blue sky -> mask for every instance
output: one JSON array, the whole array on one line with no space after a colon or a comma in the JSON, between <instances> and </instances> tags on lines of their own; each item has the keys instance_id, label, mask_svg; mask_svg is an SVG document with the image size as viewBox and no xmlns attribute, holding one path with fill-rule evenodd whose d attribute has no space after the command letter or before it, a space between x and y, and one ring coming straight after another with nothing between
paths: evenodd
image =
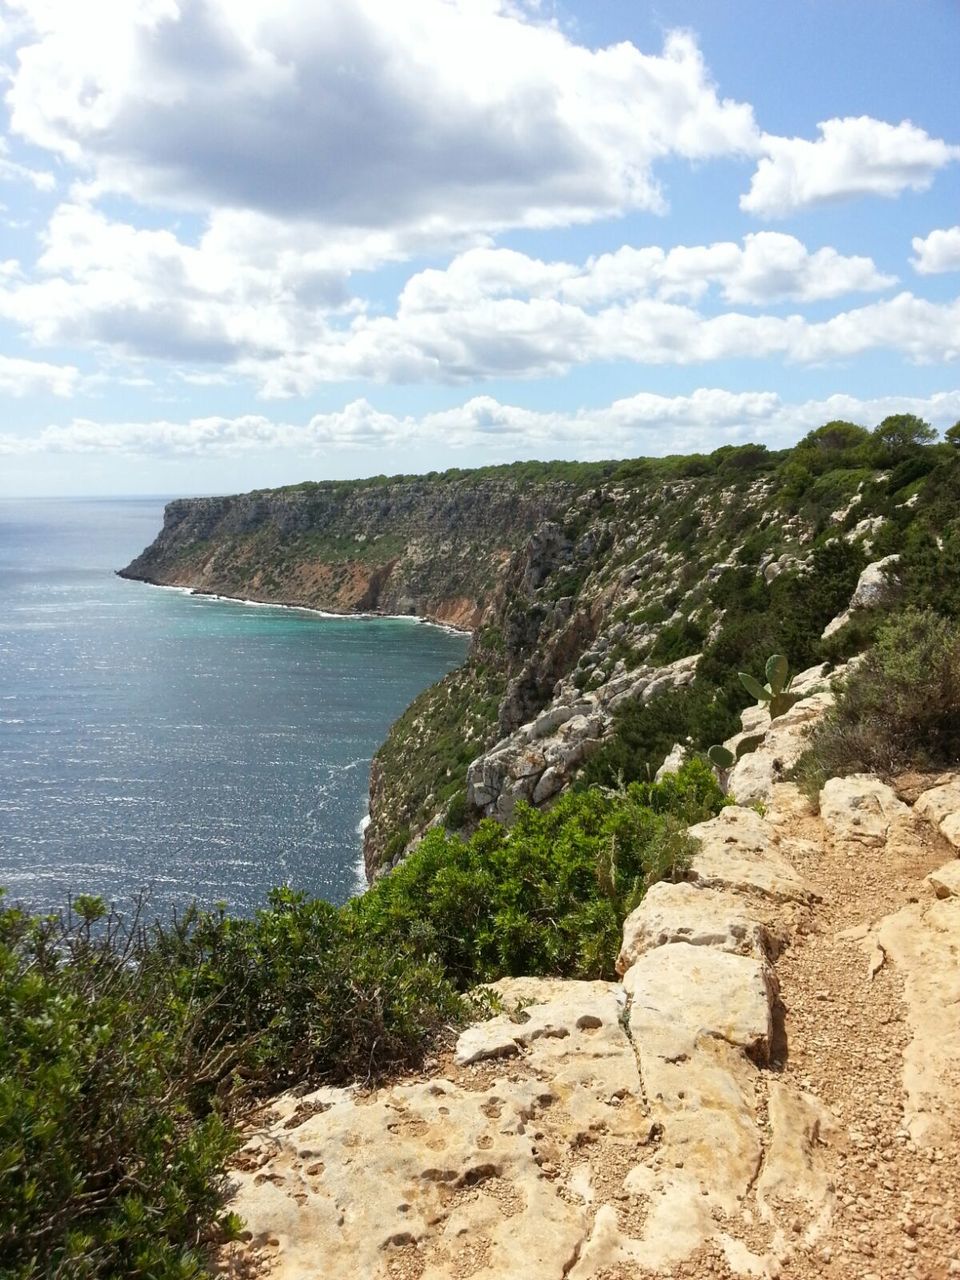
<instances>
[{"instance_id":1,"label":"blue sky","mask_svg":"<svg viewBox=\"0 0 960 1280\"><path fill-rule=\"evenodd\" d=\"M873 425L889 412L912 410L943 428L960 419L960 99L956 78L960 9L953 0L724 0L554 0L92 0L10 0L0 11L4 103L0 127L0 494L215 493L299 480L463 466L520 458L633 456L711 448L752 438L783 446L832 416Z\"/></svg>"}]
</instances>

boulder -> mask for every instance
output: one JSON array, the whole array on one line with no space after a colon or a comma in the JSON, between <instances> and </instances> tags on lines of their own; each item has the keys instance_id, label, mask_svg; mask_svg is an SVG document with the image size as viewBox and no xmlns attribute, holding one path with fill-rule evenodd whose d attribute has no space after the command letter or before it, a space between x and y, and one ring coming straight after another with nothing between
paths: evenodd
<instances>
[{"instance_id":1,"label":"boulder","mask_svg":"<svg viewBox=\"0 0 960 1280\"><path fill-rule=\"evenodd\" d=\"M764 959L775 949L770 930L750 914L744 901L729 893L701 888L689 883L671 883L663 881L651 886L640 904L627 918L624 924L622 948L617 960L617 971L623 975L646 952L671 943L684 942Z\"/></svg>"},{"instance_id":2,"label":"boulder","mask_svg":"<svg viewBox=\"0 0 960 1280\"><path fill-rule=\"evenodd\" d=\"M820 792L820 813L823 824L836 840L857 843L872 847L881 847L885 844L892 824L898 819L908 817L910 810L896 796L891 788L872 775L857 774L844 778L831 778Z\"/></svg>"},{"instance_id":3,"label":"boulder","mask_svg":"<svg viewBox=\"0 0 960 1280\"><path fill-rule=\"evenodd\" d=\"M653 1097L643 1067L654 1058L675 1063L691 1053L702 1037L717 1038L763 1062L767 1060L772 1029L772 1008L776 985L772 971L764 959L736 954L721 949L676 942L647 951L627 970L622 983L630 998L630 1030L639 1053L641 1072L648 1095Z\"/></svg>"},{"instance_id":4,"label":"boulder","mask_svg":"<svg viewBox=\"0 0 960 1280\"><path fill-rule=\"evenodd\" d=\"M946 782L922 793L915 803L914 811L938 828L954 847L960 848L960 774L956 774Z\"/></svg>"},{"instance_id":5,"label":"boulder","mask_svg":"<svg viewBox=\"0 0 960 1280\"><path fill-rule=\"evenodd\" d=\"M954 860L927 875L926 879L933 889L937 898L960 898L960 860Z\"/></svg>"},{"instance_id":6,"label":"boulder","mask_svg":"<svg viewBox=\"0 0 960 1280\"><path fill-rule=\"evenodd\" d=\"M766 822L753 810L731 805L713 819L690 828L690 834L700 843L699 851L691 861L687 876L692 883L737 893L756 894L776 902L810 903L816 896L782 854L780 838L774 826Z\"/></svg>"}]
</instances>

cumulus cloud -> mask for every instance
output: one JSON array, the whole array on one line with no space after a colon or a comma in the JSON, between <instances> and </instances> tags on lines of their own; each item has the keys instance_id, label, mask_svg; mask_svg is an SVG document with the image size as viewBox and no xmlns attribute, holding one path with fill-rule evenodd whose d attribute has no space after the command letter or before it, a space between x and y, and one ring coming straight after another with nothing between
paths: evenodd
<instances>
[{"instance_id":1,"label":"cumulus cloud","mask_svg":"<svg viewBox=\"0 0 960 1280\"><path fill-rule=\"evenodd\" d=\"M401 309L436 311L495 297L559 298L585 307L643 295L669 300L674 298L701 299L712 285L718 285L726 302L761 304L790 300L808 302L837 297L850 292L883 290L896 283L896 277L882 274L869 257L842 255L828 246L811 253L796 237L771 231L746 235L742 246L732 242L670 248L623 246L617 251L590 258L582 268L563 262L544 262L515 251L489 248L474 249L457 256L447 268L422 271L407 281L400 298Z\"/></svg>"},{"instance_id":2,"label":"cumulus cloud","mask_svg":"<svg viewBox=\"0 0 960 1280\"><path fill-rule=\"evenodd\" d=\"M21 398L28 395L47 393L62 397L70 396L77 390L80 380L79 370L75 366L54 364L0 355L0 394Z\"/></svg>"},{"instance_id":3,"label":"cumulus cloud","mask_svg":"<svg viewBox=\"0 0 960 1280\"><path fill-rule=\"evenodd\" d=\"M543 261L509 249L475 248L456 256L446 268L418 271L403 285L394 314L378 314L349 292L347 272L332 265L322 245L281 236L268 244L259 220L217 219L194 246L182 243L171 231L141 229L111 220L85 204L69 203L57 208L43 237L43 251L31 276L13 262L0 269L0 311L40 344L90 344L122 356L165 359L179 365L181 376L200 384L236 374L251 379L266 396L303 395L324 382L360 378L382 382L463 381L501 376L544 377L596 359L683 364L736 356L782 355L797 360L824 360L880 345L906 351L914 359L947 357L956 347L955 318L948 308L893 299L878 313L861 308L813 326L801 317L727 312L712 316L702 309L711 288L726 303L760 307L787 299L808 302L858 290L882 290L896 282L866 257L841 255L828 246L811 252L795 237L769 231L704 246L622 248L579 264Z\"/></svg>"},{"instance_id":4,"label":"cumulus cloud","mask_svg":"<svg viewBox=\"0 0 960 1280\"><path fill-rule=\"evenodd\" d=\"M960 270L960 225L949 228L933 230L927 237L913 237L912 247L916 256L910 261L919 274L932 274Z\"/></svg>"},{"instance_id":5,"label":"cumulus cloud","mask_svg":"<svg viewBox=\"0 0 960 1280\"><path fill-rule=\"evenodd\" d=\"M960 418L960 389L926 397L892 396L866 400L843 394L797 403L785 402L773 391L738 392L703 387L688 395L668 397L644 392L597 409L581 409L568 413L538 411L502 403L489 396L473 397L461 406L414 417L381 412L364 398L298 425L254 415L197 418L186 421L103 423L85 420L47 427L36 435L0 434L0 454L19 455L47 453L123 455L139 457L228 457L286 450L305 458L335 449L379 449L426 444L446 448L482 446L489 452L501 448L531 456L599 457L649 455L712 449L722 444L755 440L784 445L825 422L839 417L872 426L891 413L912 412L943 428Z\"/></svg>"},{"instance_id":6,"label":"cumulus cloud","mask_svg":"<svg viewBox=\"0 0 960 1280\"><path fill-rule=\"evenodd\" d=\"M748 192L740 200L741 209L765 218L783 217L798 210L847 197L870 195L893 197L907 189L927 191L939 169L960 158L960 147L929 136L926 131L905 120L896 126L865 116L830 119L817 125L821 136L814 141L763 134L761 148L766 154L759 161Z\"/></svg>"},{"instance_id":7,"label":"cumulus cloud","mask_svg":"<svg viewBox=\"0 0 960 1280\"><path fill-rule=\"evenodd\" d=\"M242 209L338 229L362 229L416 242L503 228L564 225L634 209L661 211L665 204L655 173L656 163L674 155L691 160L757 153L759 134L750 106L720 98L691 35L671 33L660 54L643 54L629 42L594 51L505 0L357 0L306 4L293 0L100 0L96 24L75 0L12 0L33 33L21 46L8 97L13 132L88 171L94 192L115 192L195 210Z\"/></svg>"},{"instance_id":8,"label":"cumulus cloud","mask_svg":"<svg viewBox=\"0 0 960 1280\"><path fill-rule=\"evenodd\" d=\"M40 191L48 192L53 190L56 186L56 180L53 174L47 171L34 169L11 159L9 144L6 138L0 136L0 180L27 184Z\"/></svg>"},{"instance_id":9,"label":"cumulus cloud","mask_svg":"<svg viewBox=\"0 0 960 1280\"><path fill-rule=\"evenodd\" d=\"M48 345L99 344L126 355L183 361L229 363L243 353L263 359L322 340L326 328L316 317L348 304L344 273L329 266L321 252L279 235L268 245L262 242L258 224L245 239L236 218L215 222L196 246L185 245L171 231L142 229L110 219L85 204L68 203L57 207L42 238L43 250L29 279L22 271L0 278L0 312L21 326L37 342Z\"/></svg>"},{"instance_id":10,"label":"cumulus cloud","mask_svg":"<svg viewBox=\"0 0 960 1280\"><path fill-rule=\"evenodd\" d=\"M688 365L732 359L782 358L799 364L845 360L875 349L896 352L919 364L954 360L960 353L960 300L939 305L903 292L892 298L839 313L826 320L813 322L798 313L785 316L728 311L709 316L689 305L643 296L592 310L556 297L482 297L467 304L422 310L408 298L393 316L357 316L346 330L330 334L325 345L301 352L288 352L267 363L248 358L237 361L237 371L259 381L266 396L302 395L323 382L360 378L383 382L467 382L504 376L528 378L558 376L579 365L616 361L650 365Z\"/></svg>"}]
</instances>

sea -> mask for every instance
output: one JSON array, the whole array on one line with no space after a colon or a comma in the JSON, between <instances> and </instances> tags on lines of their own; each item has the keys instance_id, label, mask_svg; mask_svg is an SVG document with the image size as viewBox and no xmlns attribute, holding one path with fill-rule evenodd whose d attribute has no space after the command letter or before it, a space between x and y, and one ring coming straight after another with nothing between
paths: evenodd
<instances>
[{"instance_id":1,"label":"sea","mask_svg":"<svg viewBox=\"0 0 960 1280\"><path fill-rule=\"evenodd\" d=\"M271 887L284 885L340 904L362 886L361 846L371 758L393 722L418 693L465 660L467 636L407 618L342 618L304 610L247 604L123 580L114 575L154 538L162 523L163 498L0 501L0 883L11 900L41 911L56 910L78 893L99 893L123 912L143 893L149 915L164 917L193 901L248 916L265 904Z\"/></svg>"}]
</instances>

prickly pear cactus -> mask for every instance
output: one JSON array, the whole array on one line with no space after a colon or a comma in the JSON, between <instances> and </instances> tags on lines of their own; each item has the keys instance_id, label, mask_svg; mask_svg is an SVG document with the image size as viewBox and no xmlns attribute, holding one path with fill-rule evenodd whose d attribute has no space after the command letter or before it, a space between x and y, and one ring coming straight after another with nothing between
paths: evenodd
<instances>
[{"instance_id":1,"label":"prickly pear cactus","mask_svg":"<svg viewBox=\"0 0 960 1280\"><path fill-rule=\"evenodd\" d=\"M784 655L775 654L768 659L765 668L766 684L762 684L753 676L744 672L739 672L739 679L744 688L762 704L766 704L772 721L785 714L799 699L800 695L790 691L793 678L789 673L789 663ZM708 758L721 773L729 770L742 757L756 750L762 742L765 735L761 733L745 737L739 742L735 754L723 745L714 745L707 752Z\"/></svg>"}]
</instances>

